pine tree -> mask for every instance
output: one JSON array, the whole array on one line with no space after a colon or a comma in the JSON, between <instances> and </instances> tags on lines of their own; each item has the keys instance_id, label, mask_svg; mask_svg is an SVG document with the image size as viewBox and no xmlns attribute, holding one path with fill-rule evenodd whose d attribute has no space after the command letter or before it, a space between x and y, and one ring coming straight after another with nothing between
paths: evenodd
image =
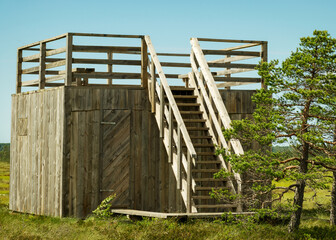
<instances>
[{"instance_id":1,"label":"pine tree","mask_svg":"<svg viewBox=\"0 0 336 240\"><path fill-rule=\"evenodd\" d=\"M295 191L293 202L294 208L288 229L290 233L299 227L306 186L313 188L327 188L326 184L328 172L332 171L334 178L332 196L331 223L336 224L336 141L336 40L329 35L327 31L319 31L315 30L312 37L302 38L298 49L278 67L278 61L264 62L258 66L259 75L263 78L266 88L257 91L253 98L256 108L252 119L248 119L232 122L232 129L223 131L227 138L239 138L245 144L255 141L260 145L259 149L246 151L243 156L229 155L225 156L231 163L234 170L241 173L249 172L254 192L253 198L255 203L259 201L264 203L267 198L259 197L277 190L277 195L275 199L280 200L287 191ZM293 150L292 154L274 153L270 150L273 145L289 145ZM277 181L285 179L295 182L291 185L286 187L275 187L270 180Z\"/></svg>"}]
</instances>

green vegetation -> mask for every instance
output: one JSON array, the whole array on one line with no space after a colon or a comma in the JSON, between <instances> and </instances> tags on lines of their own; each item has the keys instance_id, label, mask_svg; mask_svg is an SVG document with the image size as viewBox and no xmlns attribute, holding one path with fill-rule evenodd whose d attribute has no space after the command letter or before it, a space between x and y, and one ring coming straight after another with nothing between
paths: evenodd
<instances>
[{"instance_id":1,"label":"green vegetation","mask_svg":"<svg viewBox=\"0 0 336 240\"><path fill-rule=\"evenodd\" d=\"M256 106L252 119L245 119L231 122L232 128L223 130L227 139L238 139L245 145L255 141L260 148L247 150L242 156L227 153L228 150L223 149L219 151L227 161L231 163L234 170L245 175L251 184L251 191L240 196L246 207L269 207L271 202L284 200L290 196L291 212L291 217L288 227L289 232L295 231L299 228L304 201L307 196L307 190L315 192L329 190L333 178L331 197L330 223L336 226L336 89L336 39L331 37L327 31L319 31L315 30L312 37L302 37L298 48L278 67L278 60L274 60L269 63L263 62L257 66L260 75L264 81L264 87L256 92L252 99ZM292 146L288 148L279 147L284 145Z\"/></svg>"},{"instance_id":2,"label":"green vegetation","mask_svg":"<svg viewBox=\"0 0 336 240\"><path fill-rule=\"evenodd\" d=\"M180 222L176 219L165 220L161 219L145 219L141 221L135 222L128 219L124 216L113 216L109 218L101 218L90 216L84 220L69 218L56 218L17 213L13 213L8 210L9 163L0 162L1 195L0 200L0 239L144 239L148 240L153 239L334 239L336 235L336 227L330 227L328 220L328 211L324 208L314 208L303 212L303 222L299 231L289 235L286 226L282 224L277 224L271 219L267 219L257 222L246 219L238 221L227 216L220 220L190 220L184 223Z\"/></svg>"},{"instance_id":3,"label":"green vegetation","mask_svg":"<svg viewBox=\"0 0 336 240\"><path fill-rule=\"evenodd\" d=\"M10 156L10 144L8 143L0 143L0 162L8 162L9 164Z\"/></svg>"}]
</instances>

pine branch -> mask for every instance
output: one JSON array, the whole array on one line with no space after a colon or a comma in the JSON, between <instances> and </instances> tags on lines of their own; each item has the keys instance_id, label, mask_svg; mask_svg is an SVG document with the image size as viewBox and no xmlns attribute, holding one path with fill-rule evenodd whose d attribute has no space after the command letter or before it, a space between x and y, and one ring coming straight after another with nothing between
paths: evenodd
<instances>
[{"instance_id":1,"label":"pine branch","mask_svg":"<svg viewBox=\"0 0 336 240\"><path fill-rule=\"evenodd\" d=\"M296 157L292 157L294 158L285 159L287 160L280 161L280 163L286 163L296 160L300 160L300 158Z\"/></svg>"}]
</instances>

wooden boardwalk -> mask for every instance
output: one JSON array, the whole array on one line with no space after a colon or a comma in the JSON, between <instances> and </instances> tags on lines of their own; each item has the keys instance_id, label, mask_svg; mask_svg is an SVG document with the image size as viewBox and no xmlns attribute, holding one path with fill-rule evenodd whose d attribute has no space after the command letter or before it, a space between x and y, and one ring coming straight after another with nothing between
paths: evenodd
<instances>
[{"instance_id":1,"label":"wooden boardwalk","mask_svg":"<svg viewBox=\"0 0 336 240\"><path fill-rule=\"evenodd\" d=\"M205 213L207 212L201 213L165 213L159 212L145 211L129 209L113 209L112 212L116 214L125 215L132 217L132 216L139 217L160 218L166 219L173 218L203 218L219 218L223 216L223 214L227 213L229 212L217 212ZM256 214L253 212L233 212L229 214L231 214L234 216L244 216Z\"/></svg>"}]
</instances>

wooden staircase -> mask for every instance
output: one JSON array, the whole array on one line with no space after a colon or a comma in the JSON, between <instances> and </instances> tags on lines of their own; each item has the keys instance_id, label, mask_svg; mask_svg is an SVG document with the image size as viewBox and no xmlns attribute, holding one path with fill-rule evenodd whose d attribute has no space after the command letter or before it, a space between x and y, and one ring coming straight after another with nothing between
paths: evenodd
<instances>
[{"instance_id":1,"label":"wooden staircase","mask_svg":"<svg viewBox=\"0 0 336 240\"><path fill-rule=\"evenodd\" d=\"M225 179L214 179L213 176L216 173L222 168L221 163L222 163L215 154L215 145L209 132L209 128L205 124L207 120L203 118L199 103L197 103L197 97L194 93L194 88L178 87L171 87L174 98L182 116L185 125L197 154L196 163L192 170L192 177L196 184L193 189L191 197L198 212L213 212L236 211L237 205L236 203L220 202L209 195L213 189L223 189L231 190Z\"/></svg>"},{"instance_id":2,"label":"wooden staircase","mask_svg":"<svg viewBox=\"0 0 336 240\"><path fill-rule=\"evenodd\" d=\"M221 189L240 195L242 191L242 183L240 175L232 170L230 164L221 156L215 156L215 147L218 146L228 154L240 155L245 153L238 139L225 139L221 128L231 129L231 120L218 89L220 87L227 87L258 82L262 79L241 77L231 77L231 74L255 70L256 64L232 63L241 60L260 57L263 61L267 60L267 43L258 41L242 41L219 39L191 38L191 54L181 54L157 53L154 48L149 36L145 36L142 49L149 52L148 60L146 54L141 55L145 63L142 67L145 76L149 70L148 84L143 84L148 90L151 106L160 130L161 146L167 153L169 165L176 179L176 188L180 193L187 213L204 212L222 212L229 211L238 212L243 210L240 202L218 201L209 196L213 189ZM218 50L201 49L199 41L226 43L246 43L246 44ZM192 67L187 74L165 74L162 66L169 67ZM158 56L186 57L190 57L190 63L168 62L160 62ZM232 178L222 179L214 179L213 175L222 169L232 174ZM183 79L185 86L170 86L166 77ZM224 58L208 61L204 55L224 55ZM256 46L261 46L261 52L249 51L235 51ZM211 71L209 67L214 67L216 71ZM224 69L218 71L218 67Z\"/></svg>"}]
</instances>

